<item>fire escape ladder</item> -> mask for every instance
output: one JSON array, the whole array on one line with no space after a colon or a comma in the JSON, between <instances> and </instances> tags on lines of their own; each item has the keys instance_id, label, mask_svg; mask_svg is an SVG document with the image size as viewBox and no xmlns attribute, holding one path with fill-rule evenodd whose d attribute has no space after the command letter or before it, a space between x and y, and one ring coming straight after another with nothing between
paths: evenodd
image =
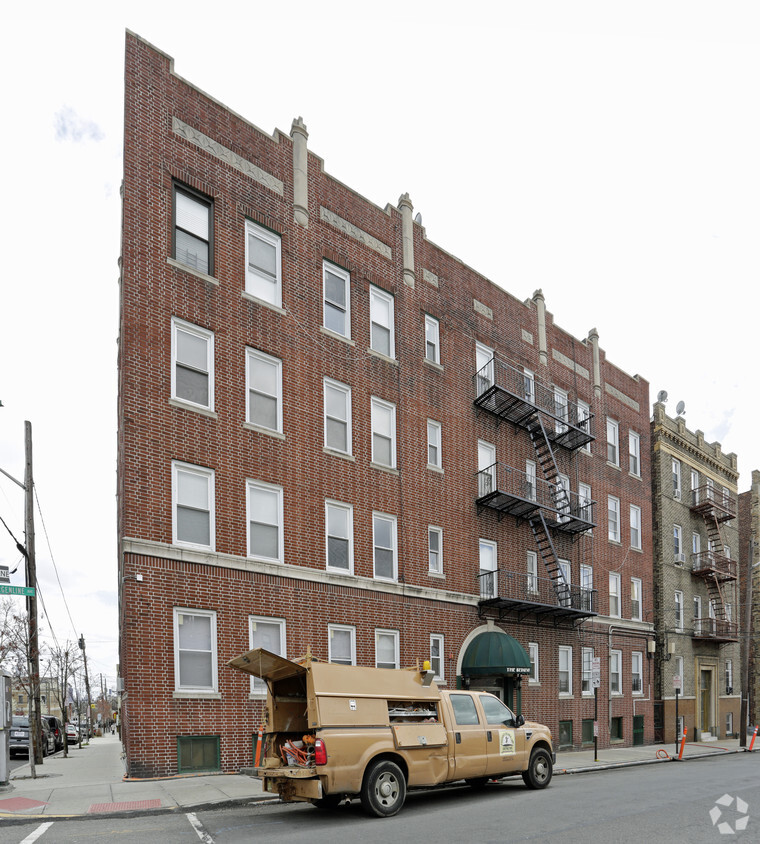
<instances>
[{"instance_id":1,"label":"fire escape ladder","mask_svg":"<svg viewBox=\"0 0 760 844\"><path fill-rule=\"evenodd\" d=\"M570 513L570 500L568 492L562 484L560 480L559 472L554 454L540 413L536 412L527 427L536 456L544 477L550 486L551 494L556 510L562 513Z\"/></svg>"},{"instance_id":2,"label":"fire escape ladder","mask_svg":"<svg viewBox=\"0 0 760 844\"><path fill-rule=\"evenodd\" d=\"M558 557L543 514L540 510L528 521L541 557L554 587L560 605L568 605L570 601L570 588L559 564Z\"/></svg>"},{"instance_id":3,"label":"fire escape ladder","mask_svg":"<svg viewBox=\"0 0 760 844\"><path fill-rule=\"evenodd\" d=\"M728 620L720 581L714 572L704 578L706 583L710 601L713 607L716 618L724 622ZM703 511L703 516L706 526L708 537L708 547L714 554L723 556L725 549L718 520L713 510Z\"/></svg>"}]
</instances>

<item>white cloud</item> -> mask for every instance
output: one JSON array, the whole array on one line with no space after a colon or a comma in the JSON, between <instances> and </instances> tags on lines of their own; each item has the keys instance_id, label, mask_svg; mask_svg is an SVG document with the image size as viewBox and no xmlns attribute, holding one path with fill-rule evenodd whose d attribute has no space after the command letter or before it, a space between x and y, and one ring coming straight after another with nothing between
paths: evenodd
<instances>
[{"instance_id":1,"label":"white cloud","mask_svg":"<svg viewBox=\"0 0 760 844\"><path fill-rule=\"evenodd\" d=\"M69 106L65 106L56 113L54 119L56 141L72 141L76 143L87 141L93 141L98 142L104 139L104 133L94 121L88 120L80 116Z\"/></svg>"}]
</instances>

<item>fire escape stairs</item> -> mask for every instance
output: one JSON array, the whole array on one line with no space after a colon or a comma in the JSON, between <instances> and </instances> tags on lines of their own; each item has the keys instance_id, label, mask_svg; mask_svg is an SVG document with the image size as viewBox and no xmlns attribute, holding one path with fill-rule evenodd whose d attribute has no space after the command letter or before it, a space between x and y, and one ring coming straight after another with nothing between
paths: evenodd
<instances>
[{"instance_id":1,"label":"fire escape stairs","mask_svg":"<svg viewBox=\"0 0 760 844\"><path fill-rule=\"evenodd\" d=\"M728 621L722 587L716 572L711 572L704 577L709 596L717 619L724 622ZM725 548L718 520L713 510L703 512L703 518L706 526L708 538L708 546L713 553L719 556L724 556Z\"/></svg>"}]
</instances>

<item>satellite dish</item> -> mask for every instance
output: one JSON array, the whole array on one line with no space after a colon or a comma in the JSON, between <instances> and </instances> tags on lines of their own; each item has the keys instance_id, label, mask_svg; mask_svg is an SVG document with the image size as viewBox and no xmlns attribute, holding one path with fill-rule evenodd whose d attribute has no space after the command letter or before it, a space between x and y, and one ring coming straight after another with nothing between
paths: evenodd
<instances>
[{"instance_id":1,"label":"satellite dish","mask_svg":"<svg viewBox=\"0 0 760 844\"><path fill-rule=\"evenodd\" d=\"M679 416L683 414L685 410L685 405L684 401L679 401L676 408L677 415L679 415Z\"/></svg>"},{"instance_id":2,"label":"satellite dish","mask_svg":"<svg viewBox=\"0 0 760 844\"><path fill-rule=\"evenodd\" d=\"M663 403L667 402L668 396L668 395L667 391L663 390L661 390L658 394L657 398L658 402Z\"/></svg>"}]
</instances>

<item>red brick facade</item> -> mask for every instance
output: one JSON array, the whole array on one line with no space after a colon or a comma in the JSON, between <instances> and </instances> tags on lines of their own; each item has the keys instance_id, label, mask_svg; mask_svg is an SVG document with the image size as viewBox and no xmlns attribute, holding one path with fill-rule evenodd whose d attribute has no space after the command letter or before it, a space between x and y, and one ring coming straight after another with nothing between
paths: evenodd
<instances>
[{"instance_id":1,"label":"red brick facade","mask_svg":"<svg viewBox=\"0 0 760 844\"><path fill-rule=\"evenodd\" d=\"M261 695L252 695L248 679L225 667L228 660L250 647L250 617L285 620L285 653L328 658L328 624L353 626L357 663L376 664L375 629L397 630L401 666L430 658L430 635L443 636L443 682L460 684L463 652L477 632L497 627L528 648L538 645L538 683L510 678L504 689L511 705L548 726L578 747L594 715L594 698L582 692L582 648L591 648L600 659L599 746L609 744L611 718L623 744L633 743L634 716L643 716L642 740L652 741L651 667L646 643L653 638L648 383L614 368L591 338L576 340L542 315L542 296L521 302L430 242L421 226L413 223L414 285L405 280L404 261L410 254L400 207L379 208L325 174L320 158L308 153L308 227L294 221L294 140L283 133L265 134L174 74L171 60L134 35L127 34L119 405L120 660L124 683L123 724L129 775L137 778L177 772L179 737L218 736L219 766L228 772L251 762L252 737L261 719ZM596 503L593 531L574 535L552 529L557 556L570 564L570 584L581 584L581 564L592 567L597 613L565 622L561 613L507 603L489 609L479 601L479 540L496 542L499 585L510 574L525 579L528 553L538 548L528 522L477 504L478 441L493 445L498 463L522 472L537 455L527 430L475 406L476 343L482 343L515 368L535 373L535 384L559 388L590 406L595 437L589 452L555 447L556 464L574 494L586 482ZM198 328L213 340L213 405L200 410L172 398L172 320ZM204 693L178 690L175 674L176 608L214 613L215 687ZM209 547L173 540L173 519L177 514L172 468L176 462L213 471L212 534ZM190 270L175 257L173 193L177 184L211 202L213 259L208 274ZM274 434L246 422L246 349L280 361L282 425ZM246 220L280 235L281 306L270 306L246 294ZM251 480L281 491L280 563L249 555L247 485ZM352 506L353 573L326 571L326 500ZM351 387L351 455L325 448L324 378ZM323 268L325 260L350 273L350 338L324 329ZM381 469L372 462L371 399L395 406L395 466ZM393 358L371 350L370 295L374 288L393 296ZM373 515L396 519L396 577L380 580L374 574ZM438 320L440 364L425 360L425 316ZM429 572L428 526L442 530L442 574ZM428 465L427 419L440 423L441 469ZM559 646L572 648L571 692L559 695ZM619 467L607 462L606 417L619 423ZM620 617L609 617L608 572L620 573ZM620 502L620 542L608 540L608 496ZM641 549L630 548L630 505L641 508ZM620 694L610 694L610 651L621 651ZM629 472L629 430L640 436L639 473ZM642 581L640 620L632 620L631 577ZM642 684L632 693L632 652L640 654ZM538 578L548 577L538 556Z\"/></svg>"}]
</instances>

